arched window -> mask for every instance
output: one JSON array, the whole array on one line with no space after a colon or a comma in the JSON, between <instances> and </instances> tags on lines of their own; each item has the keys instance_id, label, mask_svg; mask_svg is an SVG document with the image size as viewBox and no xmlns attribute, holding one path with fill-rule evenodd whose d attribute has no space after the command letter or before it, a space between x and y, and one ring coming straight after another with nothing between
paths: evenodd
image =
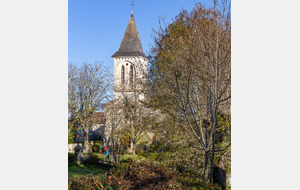
<instances>
[{"instance_id":1,"label":"arched window","mask_svg":"<svg viewBox=\"0 0 300 190\"><path fill-rule=\"evenodd\" d=\"M131 64L130 69L130 85L133 85L133 66Z\"/></svg>"},{"instance_id":2,"label":"arched window","mask_svg":"<svg viewBox=\"0 0 300 190\"><path fill-rule=\"evenodd\" d=\"M124 83L125 73L125 69L123 65L122 64L121 75L121 82L122 86Z\"/></svg>"}]
</instances>

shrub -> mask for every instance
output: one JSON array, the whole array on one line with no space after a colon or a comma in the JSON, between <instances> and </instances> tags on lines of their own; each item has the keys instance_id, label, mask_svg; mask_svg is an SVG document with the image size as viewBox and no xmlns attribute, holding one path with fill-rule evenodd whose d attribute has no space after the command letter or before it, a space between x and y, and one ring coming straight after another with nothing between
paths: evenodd
<instances>
[{"instance_id":1,"label":"shrub","mask_svg":"<svg viewBox=\"0 0 300 190\"><path fill-rule=\"evenodd\" d=\"M84 165L93 166L100 166L100 162L103 160L101 159L96 155L89 154L88 158L84 160L82 160L82 164Z\"/></svg>"},{"instance_id":2,"label":"shrub","mask_svg":"<svg viewBox=\"0 0 300 190\"><path fill-rule=\"evenodd\" d=\"M137 145L135 151L136 154L138 155L142 155L144 153L143 146L144 145Z\"/></svg>"},{"instance_id":3,"label":"shrub","mask_svg":"<svg viewBox=\"0 0 300 190\"><path fill-rule=\"evenodd\" d=\"M69 178L68 183L68 189L71 190L85 190L90 189L101 190L108 189L112 190L117 189L117 185L111 183L111 179L109 179L109 177L106 173L103 175L92 175L84 176Z\"/></svg>"},{"instance_id":4,"label":"shrub","mask_svg":"<svg viewBox=\"0 0 300 190\"><path fill-rule=\"evenodd\" d=\"M134 189L155 189L159 190L166 189L176 189L189 190L193 189L212 190L220 190L220 187L216 185L201 181L199 179L191 177L189 173L179 174L178 172L170 170L162 165L160 166L153 164L155 163L145 162L137 163L131 160L127 163L116 164L114 168L112 168L110 174L99 175L93 176L93 175L78 177L74 177L69 179L68 184L69 190L86 189L127 189L125 190Z\"/></svg>"},{"instance_id":5,"label":"shrub","mask_svg":"<svg viewBox=\"0 0 300 190\"><path fill-rule=\"evenodd\" d=\"M102 144L102 142L100 141L94 141L94 145L92 147L92 152L100 152L100 148Z\"/></svg>"},{"instance_id":6,"label":"shrub","mask_svg":"<svg viewBox=\"0 0 300 190\"><path fill-rule=\"evenodd\" d=\"M75 154L68 152L68 163L74 163L76 158Z\"/></svg>"}]
</instances>

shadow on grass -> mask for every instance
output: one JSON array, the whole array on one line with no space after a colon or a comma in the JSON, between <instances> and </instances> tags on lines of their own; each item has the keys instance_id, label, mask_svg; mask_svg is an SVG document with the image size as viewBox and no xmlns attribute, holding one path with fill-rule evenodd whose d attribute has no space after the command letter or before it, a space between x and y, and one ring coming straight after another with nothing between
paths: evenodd
<instances>
[{"instance_id":1,"label":"shadow on grass","mask_svg":"<svg viewBox=\"0 0 300 190\"><path fill-rule=\"evenodd\" d=\"M73 164L68 164L68 177L79 176L92 174L95 175L100 174L104 174L104 173L109 171L111 167L107 167L93 166L89 166Z\"/></svg>"}]
</instances>

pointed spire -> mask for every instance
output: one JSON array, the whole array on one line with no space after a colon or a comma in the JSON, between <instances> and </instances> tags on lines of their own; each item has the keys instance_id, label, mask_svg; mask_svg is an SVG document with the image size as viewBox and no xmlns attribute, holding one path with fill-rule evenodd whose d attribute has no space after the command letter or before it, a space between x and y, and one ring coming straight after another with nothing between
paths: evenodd
<instances>
[{"instance_id":1,"label":"pointed spire","mask_svg":"<svg viewBox=\"0 0 300 190\"><path fill-rule=\"evenodd\" d=\"M148 57L144 54L142 46L138 32L135 21L133 16L133 12L132 10L131 14L125 33L119 49L116 53L112 55L112 57L127 56L142 56L147 58Z\"/></svg>"}]
</instances>

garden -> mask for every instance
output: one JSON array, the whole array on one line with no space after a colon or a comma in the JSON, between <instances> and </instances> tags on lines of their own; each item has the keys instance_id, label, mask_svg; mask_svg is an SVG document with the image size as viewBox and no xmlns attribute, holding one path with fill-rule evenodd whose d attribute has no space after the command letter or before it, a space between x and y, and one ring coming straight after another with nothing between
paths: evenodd
<instances>
[{"instance_id":1,"label":"garden","mask_svg":"<svg viewBox=\"0 0 300 190\"><path fill-rule=\"evenodd\" d=\"M69 190L108 189L158 189L156 190L163 189L194 189L221 190L222 188L216 184L212 184L198 179L200 177L187 171L183 172L178 172L176 169L170 168L163 164L146 159L138 160L139 156L135 155L126 155L120 162L112 163L110 160L106 165L101 155L90 154L88 158L84 161L82 165L78 165L74 163L69 163L69 173L68 188ZM96 159L99 162L95 162Z\"/></svg>"}]
</instances>

